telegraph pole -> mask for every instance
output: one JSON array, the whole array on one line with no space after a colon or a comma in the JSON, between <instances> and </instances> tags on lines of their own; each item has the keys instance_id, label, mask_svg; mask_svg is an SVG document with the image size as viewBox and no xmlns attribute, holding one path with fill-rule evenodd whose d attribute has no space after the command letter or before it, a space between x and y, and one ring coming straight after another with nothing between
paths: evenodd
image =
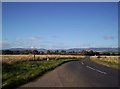
<instances>
[{"instance_id":1,"label":"telegraph pole","mask_svg":"<svg viewBox=\"0 0 120 89\"><path fill-rule=\"evenodd\" d=\"M33 56L34 54L33 60L35 60L35 50L33 50Z\"/></svg>"},{"instance_id":2,"label":"telegraph pole","mask_svg":"<svg viewBox=\"0 0 120 89\"><path fill-rule=\"evenodd\" d=\"M34 47L31 47L33 58L34 61L35 59L35 51Z\"/></svg>"}]
</instances>

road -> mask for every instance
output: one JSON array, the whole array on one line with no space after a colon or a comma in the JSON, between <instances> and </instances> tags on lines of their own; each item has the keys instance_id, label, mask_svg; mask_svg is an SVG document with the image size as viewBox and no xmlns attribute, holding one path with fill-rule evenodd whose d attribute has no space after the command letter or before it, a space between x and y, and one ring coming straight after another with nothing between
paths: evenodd
<instances>
[{"instance_id":1,"label":"road","mask_svg":"<svg viewBox=\"0 0 120 89\"><path fill-rule=\"evenodd\" d=\"M97 64L93 62L88 59L84 59L86 60L74 61L66 63L47 73L41 77L40 77L33 81L21 86L22 87L118 87L118 70L116 69L111 68L98 64Z\"/></svg>"}]
</instances>

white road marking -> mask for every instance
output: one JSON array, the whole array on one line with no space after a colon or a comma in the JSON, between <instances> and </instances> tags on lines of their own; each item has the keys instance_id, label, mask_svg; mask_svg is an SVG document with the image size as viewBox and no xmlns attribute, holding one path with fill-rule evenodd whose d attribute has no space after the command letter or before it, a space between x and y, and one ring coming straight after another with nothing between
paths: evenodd
<instances>
[{"instance_id":1,"label":"white road marking","mask_svg":"<svg viewBox=\"0 0 120 89\"><path fill-rule=\"evenodd\" d=\"M91 69L94 70L95 70L95 69L89 66L86 66L86 67Z\"/></svg>"},{"instance_id":2,"label":"white road marking","mask_svg":"<svg viewBox=\"0 0 120 89\"><path fill-rule=\"evenodd\" d=\"M83 62L80 63L85 64Z\"/></svg>"},{"instance_id":3,"label":"white road marking","mask_svg":"<svg viewBox=\"0 0 120 89\"><path fill-rule=\"evenodd\" d=\"M90 69L95 70L100 73L104 74L108 74L107 73L97 69L93 68L89 66L85 66Z\"/></svg>"},{"instance_id":4,"label":"white road marking","mask_svg":"<svg viewBox=\"0 0 120 89\"><path fill-rule=\"evenodd\" d=\"M101 73L106 74L108 73L101 71L97 69L95 70Z\"/></svg>"}]
</instances>

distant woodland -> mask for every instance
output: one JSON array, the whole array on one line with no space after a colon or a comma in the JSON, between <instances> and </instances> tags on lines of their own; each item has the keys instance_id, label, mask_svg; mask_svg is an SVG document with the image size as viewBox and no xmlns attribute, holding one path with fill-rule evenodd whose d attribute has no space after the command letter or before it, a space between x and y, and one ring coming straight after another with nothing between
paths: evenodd
<instances>
[{"instance_id":1,"label":"distant woodland","mask_svg":"<svg viewBox=\"0 0 120 89\"><path fill-rule=\"evenodd\" d=\"M80 51L73 51L59 50L54 50L56 51L50 50L43 51L33 50L1 50L1 54L6 55L10 54L11 55L24 54L30 54L43 55L50 54L50 55L54 54L59 55L83 55L94 56L97 55L95 56L101 55L113 56L111 55L115 56L116 55L120 55L120 53L116 52L99 52L91 50L89 51L84 50Z\"/></svg>"}]
</instances>

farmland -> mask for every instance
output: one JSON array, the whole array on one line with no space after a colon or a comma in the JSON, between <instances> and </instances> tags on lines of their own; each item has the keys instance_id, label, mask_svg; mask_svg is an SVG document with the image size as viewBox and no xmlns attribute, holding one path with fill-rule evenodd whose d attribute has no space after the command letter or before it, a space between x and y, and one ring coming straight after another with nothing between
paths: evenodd
<instances>
[{"instance_id":1,"label":"farmland","mask_svg":"<svg viewBox=\"0 0 120 89\"><path fill-rule=\"evenodd\" d=\"M4 88L13 87L13 88L25 83L29 82L29 81L34 79L39 76L41 76L48 71L53 69L62 64L66 62L78 60L86 59L86 56L72 55L34 55L30 54L32 55L2 55L0 56L2 59L2 67L3 71L1 72L3 72L2 79L3 82L2 87ZM100 64L101 64L111 67L118 68L119 62L118 57L120 56L90 56L90 58L91 60Z\"/></svg>"},{"instance_id":2,"label":"farmland","mask_svg":"<svg viewBox=\"0 0 120 89\"><path fill-rule=\"evenodd\" d=\"M91 56L90 59L95 62L106 66L116 68L120 68L120 63L119 56Z\"/></svg>"},{"instance_id":3,"label":"farmland","mask_svg":"<svg viewBox=\"0 0 120 89\"><path fill-rule=\"evenodd\" d=\"M13 63L19 61L23 61L36 60L40 60L38 61L43 60L47 60L47 58L57 59L60 58L64 58L64 59L68 58L72 59L70 58L85 58L85 56L81 56L71 55L35 55L35 57L34 59L34 55L30 55L32 54L28 55L0 55L1 58L2 56L2 62L5 63Z\"/></svg>"},{"instance_id":4,"label":"farmland","mask_svg":"<svg viewBox=\"0 0 120 89\"><path fill-rule=\"evenodd\" d=\"M42 75L48 71L53 69L62 64L69 61L78 60L85 58L85 56L79 56L63 55L36 55L34 60L34 55L4 55L0 56L2 57L2 66L3 70L2 73L3 71L2 75L3 73L2 80L3 82L2 87L5 88L11 87L13 88L17 86L25 83L37 77L37 76L41 76ZM48 62L47 60L46 62L47 58L49 58Z\"/></svg>"}]
</instances>

